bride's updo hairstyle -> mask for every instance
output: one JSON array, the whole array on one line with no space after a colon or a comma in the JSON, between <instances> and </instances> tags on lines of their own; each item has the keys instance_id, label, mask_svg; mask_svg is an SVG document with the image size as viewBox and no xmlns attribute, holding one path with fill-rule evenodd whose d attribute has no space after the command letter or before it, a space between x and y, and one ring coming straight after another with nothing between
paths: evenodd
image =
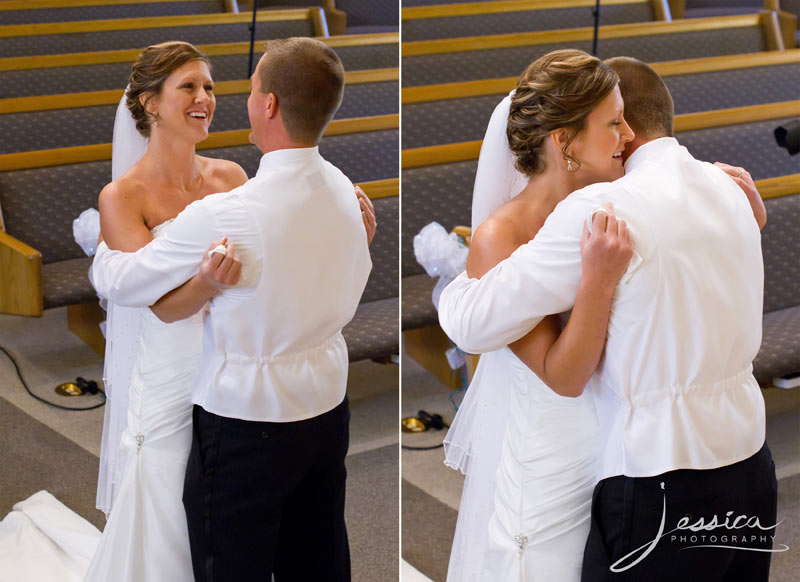
<instances>
[{"instance_id":1,"label":"bride's updo hairstyle","mask_svg":"<svg viewBox=\"0 0 800 582\"><path fill-rule=\"evenodd\" d=\"M126 96L126 104L132 115L139 133L145 137L149 137L152 124L158 118L146 111L146 104L154 96L160 93L164 83L171 73L188 62L200 59L210 66L208 58L189 43L178 41L170 41L146 47L133 64ZM143 103L139 102L142 94L149 94Z\"/></svg>"},{"instance_id":2,"label":"bride's updo hairstyle","mask_svg":"<svg viewBox=\"0 0 800 582\"><path fill-rule=\"evenodd\" d=\"M600 60L581 50L565 49L550 52L530 64L517 82L515 92L511 99L507 130L508 143L516 158L515 164L518 170L529 177L545 170L544 151L546 140L552 131L564 128L570 130L570 136L562 148L564 157L580 166L580 162L568 154L568 149L574 139L584 127L586 119L593 109L609 95L619 80L616 72Z\"/></svg>"}]
</instances>

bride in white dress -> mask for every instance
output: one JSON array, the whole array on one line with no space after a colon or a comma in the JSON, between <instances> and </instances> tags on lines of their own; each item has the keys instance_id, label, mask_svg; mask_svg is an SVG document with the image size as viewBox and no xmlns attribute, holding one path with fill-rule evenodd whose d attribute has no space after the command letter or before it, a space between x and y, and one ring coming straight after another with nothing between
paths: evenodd
<instances>
[{"instance_id":1,"label":"bride in white dress","mask_svg":"<svg viewBox=\"0 0 800 582\"><path fill-rule=\"evenodd\" d=\"M583 271L581 285L569 322L562 331L558 316L548 317L526 336L506 348L482 355L472 383L445 441L446 464L467 474L448 571L448 582L482 581L579 582L584 544L588 535L592 491L595 484L596 415L590 392L583 389L601 358L614 289L633 253L625 222L616 219L611 208L596 213L581 245ZM513 92L495 109L482 147L473 200L473 233L467 265L468 276L479 277L534 236L556 205L571 192L596 182L614 180L624 174L620 153L634 135L624 120L616 74L599 60L579 50L560 50L541 57L526 69Z\"/></svg>"},{"instance_id":2,"label":"bride in white dress","mask_svg":"<svg viewBox=\"0 0 800 582\"><path fill-rule=\"evenodd\" d=\"M135 309L109 305L106 376L110 397L104 430L97 505L110 516L86 576L86 581L189 581L193 579L185 514L181 500L185 469L192 438L191 384L201 355L202 312L187 318L170 303L181 294L191 293L201 305L208 297L197 290L193 279L149 308ZM187 205L212 193L228 191L248 181L245 173L236 163L197 156L194 147L206 138L216 103L207 59L189 43L171 42L146 48L133 65L130 83L119 109L115 126L114 179L100 194L101 233L108 247L134 252L168 229L170 223Z\"/></svg>"}]
</instances>

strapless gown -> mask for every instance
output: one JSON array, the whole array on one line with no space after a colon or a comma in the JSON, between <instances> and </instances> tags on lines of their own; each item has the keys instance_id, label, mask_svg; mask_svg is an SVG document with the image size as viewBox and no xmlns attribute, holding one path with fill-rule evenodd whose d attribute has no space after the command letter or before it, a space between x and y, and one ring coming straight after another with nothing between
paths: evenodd
<instances>
[{"instance_id":1,"label":"strapless gown","mask_svg":"<svg viewBox=\"0 0 800 582\"><path fill-rule=\"evenodd\" d=\"M478 418L474 422L473 447L448 574L448 582L484 581L489 582L579 582L583 552L589 529L592 492L595 484L595 460L598 449L596 412L590 391L577 398L562 397L553 392L508 349L504 349L482 355L470 390L500 392L507 399L505 428L498 452L480 441L488 427ZM490 478L480 472L497 470ZM475 415L483 413L478 405Z\"/></svg>"},{"instance_id":2,"label":"strapless gown","mask_svg":"<svg viewBox=\"0 0 800 582\"><path fill-rule=\"evenodd\" d=\"M187 526L182 497L185 470L192 439L192 415L191 386L201 358L203 325L201 312L188 319L170 324L163 323L147 308L143 308L136 361L130 383L127 426L122 435L120 456L124 461L123 475L114 505L97 550L84 579L88 582L191 582L193 578ZM158 236L169 224L154 228L154 236Z\"/></svg>"}]
</instances>

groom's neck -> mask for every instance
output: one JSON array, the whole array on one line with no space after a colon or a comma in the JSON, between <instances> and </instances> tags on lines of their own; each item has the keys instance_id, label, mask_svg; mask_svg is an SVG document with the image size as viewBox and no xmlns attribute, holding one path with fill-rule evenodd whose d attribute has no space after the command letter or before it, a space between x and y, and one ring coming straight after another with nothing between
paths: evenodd
<instances>
[{"instance_id":1,"label":"groom's neck","mask_svg":"<svg viewBox=\"0 0 800 582\"><path fill-rule=\"evenodd\" d=\"M317 144L311 144L299 142L288 139L270 142L263 145L260 149L261 153L264 154L285 149L292 149L316 147Z\"/></svg>"}]
</instances>

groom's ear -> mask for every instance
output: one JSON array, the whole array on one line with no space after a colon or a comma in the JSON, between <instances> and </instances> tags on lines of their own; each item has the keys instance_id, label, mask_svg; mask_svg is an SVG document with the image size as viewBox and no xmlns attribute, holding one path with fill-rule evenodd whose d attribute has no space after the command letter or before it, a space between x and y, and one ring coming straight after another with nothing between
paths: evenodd
<instances>
[{"instance_id":1,"label":"groom's ear","mask_svg":"<svg viewBox=\"0 0 800 582\"><path fill-rule=\"evenodd\" d=\"M267 118L272 119L277 113L278 109L278 105L277 98L274 93L269 93L267 94L265 102L265 109Z\"/></svg>"}]
</instances>

